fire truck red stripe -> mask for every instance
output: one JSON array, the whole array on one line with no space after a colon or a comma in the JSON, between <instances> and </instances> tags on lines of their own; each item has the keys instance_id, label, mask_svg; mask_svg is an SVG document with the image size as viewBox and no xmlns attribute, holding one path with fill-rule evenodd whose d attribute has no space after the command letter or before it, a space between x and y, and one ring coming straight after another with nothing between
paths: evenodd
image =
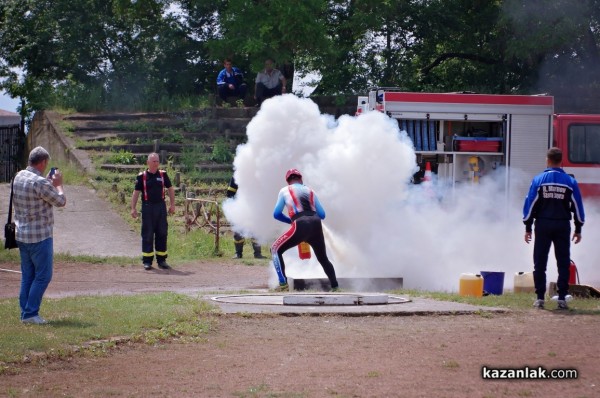
<instances>
[{"instance_id":1,"label":"fire truck red stripe","mask_svg":"<svg viewBox=\"0 0 600 398\"><path fill-rule=\"evenodd\" d=\"M491 104L514 105L544 105L553 106L553 96L547 96L508 95L470 94L440 93L419 93L397 92L384 92L384 100L387 102L421 102L444 103L467 104Z\"/></svg>"}]
</instances>

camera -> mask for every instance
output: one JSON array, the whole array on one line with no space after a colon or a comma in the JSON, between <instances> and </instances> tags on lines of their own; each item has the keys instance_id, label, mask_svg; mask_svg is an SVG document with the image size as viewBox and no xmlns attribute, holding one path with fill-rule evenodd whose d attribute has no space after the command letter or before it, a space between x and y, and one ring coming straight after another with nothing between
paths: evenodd
<instances>
[{"instance_id":1,"label":"camera","mask_svg":"<svg viewBox=\"0 0 600 398\"><path fill-rule=\"evenodd\" d=\"M57 168L56 167L52 167L50 170L49 174L49 178L52 179L52 178L56 172Z\"/></svg>"}]
</instances>

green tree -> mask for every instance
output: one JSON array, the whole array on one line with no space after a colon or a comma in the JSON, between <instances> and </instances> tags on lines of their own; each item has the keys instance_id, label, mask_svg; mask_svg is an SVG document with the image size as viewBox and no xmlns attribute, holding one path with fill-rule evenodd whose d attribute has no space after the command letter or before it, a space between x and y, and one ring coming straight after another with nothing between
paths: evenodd
<instances>
[{"instance_id":1,"label":"green tree","mask_svg":"<svg viewBox=\"0 0 600 398\"><path fill-rule=\"evenodd\" d=\"M172 2L164 0L53 0L34 0L30 1L6 0L2 5L3 22L0 29L0 58L6 60L1 74L8 78L4 85L11 94L24 96L34 109L39 109L56 99L52 94L59 93L63 100L79 106L88 101L104 107L119 108L136 108L167 95L184 95L202 90L205 82L197 78L198 70L206 69L206 50L196 44L188 27L179 21L178 16L166 14L166 9ZM8 68L21 68L24 76L21 81Z\"/></svg>"},{"instance_id":2,"label":"green tree","mask_svg":"<svg viewBox=\"0 0 600 398\"><path fill-rule=\"evenodd\" d=\"M522 73L522 86L531 90L550 91L598 90L600 86L600 75L598 69L600 58L600 0L586 0L578 1L558 0L550 2L539 0L522 1L507 0L502 4L503 15L501 24L507 35L506 55L509 61L519 66Z\"/></svg>"},{"instance_id":3,"label":"green tree","mask_svg":"<svg viewBox=\"0 0 600 398\"><path fill-rule=\"evenodd\" d=\"M264 58L274 58L291 82L295 70L300 75L316 71L322 76L315 94L363 93L371 86L396 86L413 91L473 91L498 93L598 89L600 82L597 66L600 59L600 0L569 1L523 0L138 0L3 0L0 4L0 85L14 96L26 99L28 109L42 109L56 102L79 108L147 109L164 98L195 95L214 91L216 75L225 57L231 57L248 77L262 69Z\"/></svg>"},{"instance_id":4,"label":"green tree","mask_svg":"<svg viewBox=\"0 0 600 398\"><path fill-rule=\"evenodd\" d=\"M497 28L502 2L498 0L434 0L421 3L422 6L415 8L414 40L412 47L414 73L409 86L413 89L419 86L422 90L439 91L462 91L505 92L514 86L512 65L505 63L505 39Z\"/></svg>"},{"instance_id":5,"label":"green tree","mask_svg":"<svg viewBox=\"0 0 600 398\"><path fill-rule=\"evenodd\" d=\"M182 85L192 82L196 92L215 92L217 70L222 67L222 54L216 54L211 51L210 43L221 37L220 30L220 16L228 3L221 0L182 0L174 3L179 5L180 13L174 17L178 20L172 22L172 26L176 26L177 36L180 42L172 44L170 52L174 53L182 51L174 56L182 59L177 62L186 62L190 68L186 70L194 76L179 78ZM173 59L172 53L166 57L164 65L166 69L171 67L169 59ZM181 47L185 48L183 52Z\"/></svg>"},{"instance_id":6,"label":"green tree","mask_svg":"<svg viewBox=\"0 0 600 398\"><path fill-rule=\"evenodd\" d=\"M335 38L348 37L347 41L355 43L353 49L354 59L360 62L365 72L357 76L356 83L358 87L365 86L403 86L407 75L410 70L410 53L412 35L414 24L412 16L414 5L409 1L394 1L390 0L382 1L371 0L367 1L348 1L345 9L352 10L348 26L332 36L334 49L339 47Z\"/></svg>"},{"instance_id":7,"label":"green tree","mask_svg":"<svg viewBox=\"0 0 600 398\"><path fill-rule=\"evenodd\" d=\"M294 69L298 68L302 71L313 67L314 54L324 51L328 45L325 34L325 20L326 4L325 0L281 0L261 1L229 0L220 17L221 37L211 43L213 54L220 59L227 57L235 58L237 64L245 64L255 73L262 69L265 57L273 58L283 71L291 86Z\"/></svg>"}]
</instances>

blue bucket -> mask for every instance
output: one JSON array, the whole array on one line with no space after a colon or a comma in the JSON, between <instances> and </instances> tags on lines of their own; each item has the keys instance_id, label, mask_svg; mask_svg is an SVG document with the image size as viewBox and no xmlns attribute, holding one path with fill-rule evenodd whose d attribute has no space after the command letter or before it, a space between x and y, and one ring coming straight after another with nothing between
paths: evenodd
<instances>
[{"instance_id":1,"label":"blue bucket","mask_svg":"<svg viewBox=\"0 0 600 398\"><path fill-rule=\"evenodd\" d=\"M481 271L480 273L484 280L483 287L484 292L489 294L498 295L502 295L503 291L504 279L504 272L499 272Z\"/></svg>"}]
</instances>

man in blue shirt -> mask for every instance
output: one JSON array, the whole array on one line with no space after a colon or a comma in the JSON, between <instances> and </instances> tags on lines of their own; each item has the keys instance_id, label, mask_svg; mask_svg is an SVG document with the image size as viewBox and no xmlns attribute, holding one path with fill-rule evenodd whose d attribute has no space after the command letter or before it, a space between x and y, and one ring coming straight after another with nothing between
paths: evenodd
<instances>
[{"instance_id":1,"label":"man in blue shirt","mask_svg":"<svg viewBox=\"0 0 600 398\"><path fill-rule=\"evenodd\" d=\"M581 241L581 232L585 217L581 194L576 180L565 172L561 167L562 163L562 150L554 147L547 151L547 168L533 179L527 196L525 200L523 212L523 220L526 230L524 238L526 243L530 243L532 236L532 224L535 224L534 261L534 281L537 298L534 303L534 307L543 309L546 289L546 271L550 247L553 243L558 269L557 289L558 293L558 309L568 309L566 301L570 268L570 239L576 244ZM570 222L572 212L575 227L574 236L570 236L571 227Z\"/></svg>"},{"instance_id":2,"label":"man in blue shirt","mask_svg":"<svg viewBox=\"0 0 600 398\"><path fill-rule=\"evenodd\" d=\"M285 266L282 253L304 241L312 247L316 257L329 279L332 291L339 290L334 268L327 256L321 220L325 218L325 212L313 190L303 184L301 172L296 169L289 169L286 174L286 181L288 185L280 190L273 214L275 219L291 225L291 228L276 240L271 247L273 261L279 280L279 290L288 290L287 278L285 272ZM283 214L284 207L288 211L289 217Z\"/></svg>"},{"instance_id":3,"label":"man in blue shirt","mask_svg":"<svg viewBox=\"0 0 600 398\"><path fill-rule=\"evenodd\" d=\"M225 102L227 101L227 97L232 96L236 96L243 100L245 98L247 90L247 85L244 81L242 72L237 67L233 67L231 59L228 58L224 60L224 69L220 71L217 77L217 87L220 98Z\"/></svg>"}]
</instances>

